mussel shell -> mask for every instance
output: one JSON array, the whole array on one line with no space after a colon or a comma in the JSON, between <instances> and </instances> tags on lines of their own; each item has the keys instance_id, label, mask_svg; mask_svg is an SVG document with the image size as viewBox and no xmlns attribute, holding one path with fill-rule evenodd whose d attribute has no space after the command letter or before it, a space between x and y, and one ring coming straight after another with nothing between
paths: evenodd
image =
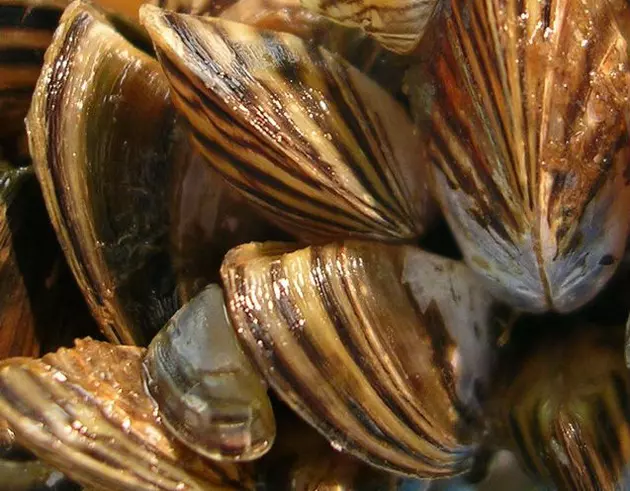
<instances>
[{"instance_id":1,"label":"mussel shell","mask_svg":"<svg viewBox=\"0 0 630 491\"><path fill-rule=\"evenodd\" d=\"M551 310L562 312L572 311L592 299L610 278L622 256L628 234L630 197L628 174L629 145L627 124L629 73L625 43L603 1L555 0L537 2L469 1L450 0L435 31L434 59L413 71L409 85L418 121L428 127L435 193L469 266L478 273L492 293L522 310L537 312Z\"/></svg>"},{"instance_id":2,"label":"mussel shell","mask_svg":"<svg viewBox=\"0 0 630 491\"><path fill-rule=\"evenodd\" d=\"M151 342L144 363L146 385L159 408L162 420L172 433L194 451L211 459L241 461L257 459L270 449L275 437L275 420L264 382L243 353L233 330L227 320L222 290L218 285L210 285L179 310Z\"/></svg>"},{"instance_id":3,"label":"mussel shell","mask_svg":"<svg viewBox=\"0 0 630 491\"><path fill-rule=\"evenodd\" d=\"M140 16L155 44L159 59L172 86L175 104L192 126L195 140L202 153L226 180L288 231L305 238L356 236L393 240L411 239L424 231L432 215L421 142L410 120L396 101L374 82L324 49L313 47L293 35L267 31L219 19L200 18L167 12L151 6L143 6Z\"/></svg>"},{"instance_id":4,"label":"mussel shell","mask_svg":"<svg viewBox=\"0 0 630 491\"><path fill-rule=\"evenodd\" d=\"M277 243L251 244L236 248L227 255L221 270L231 322L252 360L284 401L332 442L333 446L386 470L419 477L438 478L465 472L470 466L477 446L480 412L478 396L483 393L492 364L491 346L495 324L499 318L495 303L463 264L435 256L412 247L392 246L366 242L348 242L297 250L292 246Z\"/></svg>"},{"instance_id":5,"label":"mussel shell","mask_svg":"<svg viewBox=\"0 0 630 491\"><path fill-rule=\"evenodd\" d=\"M262 29L294 34L313 46L320 46L340 56L395 95L401 91L404 73L412 61L411 57L396 54L383 48L380 43L360 29L340 24L307 8L298 0L238 0L226 2L210 2L206 11L198 7L186 8L179 6L178 12L209 15L231 21L247 24ZM175 11L168 4L165 8Z\"/></svg>"},{"instance_id":6,"label":"mussel shell","mask_svg":"<svg viewBox=\"0 0 630 491\"><path fill-rule=\"evenodd\" d=\"M32 169L13 169L8 164L0 162L0 360L13 356L39 356L40 340L38 336L37 313L38 303L32 303L28 287L40 289L32 295L39 295L40 301L46 294L45 277L53 272L56 248L54 234L46 236L45 209L40 208L39 221L36 213L37 205L43 205L37 191L37 185ZM39 235L34 228L38 226L44 226Z\"/></svg>"},{"instance_id":7,"label":"mussel shell","mask_svg":"<svg viewBox=\"0 0 630 491\"><path fill-rule=\"evenodd\" d=\"M630 459L630 382L624 360L623 345L624 331L622 326L602 328L594 325L574 324L575 319L561 323L556 322L553 330L543 323L536 326L521 326L521 331L536 329L535 336L518 336L510 341L499 365L499 382L495 390L490 415L500 426L496 432L519 457L524 466L536 475L551 481L558 490L615 490L628 489L628 463Z\"/></svg>"},{"instance_id":8,"label":"mussel shell","mask_svg":"<svg viewBox=\"0 0 630 491\"><path fill-rule=\"evenodd\" d=\"M277 418L281 422L274 448L257 463L259 481L264 482L263 491L424 491L430 482L410 479L376 469L345 453L335 450L323 437L301 420L287 408L278 403L274 406Z\"/></svg>"},{"instance_id":9,"label":"mussel shell","mask_svg":"<svg viewBox=\"0 0 630 491\"><path fill-rule=\"evenodd\" d=\"M13 359L0 370L0 416L7 419L19 442L43 460L53 465L80 483L93 489L135 491L141 489L164 490L252 490L253 486L249 467L209 461L190 451L171 436L159 419L156 408L144 390L141 373L144 348L116 346L87 339L78 341L74 349L62 349L41 359Z\"/></svg>"},{"instance_id":10,"label":"mussel shell","mask_svg":"<svg viewBox=\"0 0 630 491\"><path fill-rule=\"evenodd\" d=\"M52 221L74 275L104 333L110 340L129 344L144 343L167 321L177 308L176 283L168 252L168 193L178 133L168 87L155 60L126 40L100 11L86 3L75 2L65 12L54 40L47 54L28 118L28 133L35 167Z\"/></svg>"},{"instance_id":11,"label":"mussel shell","mask_svg":"<svg viewBox=\"0 0 630 491\"><path fill-rule=\"evenodd\" d=\"M14 356L38 356L44 352L71 343L76 336L91 335L97 331L81 295L73 281L49 220L39 187L32 168L15 168L0 161L0 361ZM14 435L4 420L0 420L0 452L9 452L14 447ZM27 468L15 483L32 480L44 473L41 467L34 465ZM10 473L16 470L11 462L2 462L2 472Z\"/></svg>"},{"instance_id":12,"label":"mussel shell","mask_svg":"<svg viewBox=\"0 0 630 491\"><path fill-rule=\"evenodd\" d=\"M0 0L0 150L4 147L4 157L15 161L28 159L28 151L25 142L25 132L24 119L28 111L36 82L39 76L45 51L49 45L63 10L68 2L61 0Z\"/></svg>"}]
</instances>

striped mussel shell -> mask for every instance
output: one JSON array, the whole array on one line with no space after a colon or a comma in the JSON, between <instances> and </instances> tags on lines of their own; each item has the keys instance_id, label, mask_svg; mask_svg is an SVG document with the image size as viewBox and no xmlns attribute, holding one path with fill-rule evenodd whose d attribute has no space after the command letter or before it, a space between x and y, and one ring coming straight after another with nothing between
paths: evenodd
<instances>
[{"instance_id":1,"label":"striped mussel shell","mask_svg":"<svg viewBox=\"0 0 630 491\"><path fill-rule=\"evenodd\" d=\"M171 433L196 452L214 460L248 461L259 458L271 448L276 434L275 422L266 386L243 352L226 316L223 293L219 285L209 285L176 313L150 344L144 363L144 369L146 384L159 409L162 420Z\"/></svg>"},{"instance_id":2,"label":"striped mussel shell","mask_svg":"<svg viewBox=\"0 0 630 491\"><path fill-rule=\"evenodd\" d=\"M163 1L157 0L152 3L165 9L183 13L219 17L225 20L246 24L262 29L293 34L303 39L309 44L321 46L337 54L356 67L389 91L395 94L401 94L404 74L414 57L395 53L386 49L377 41L365 33L362 29L339 23L307 7L298 0L234 0L202 2L191 1Z\"/></svg>"},{"instance_id":3,"label":"striped mussel shell","mask_svg":"<svg viewBox=\"0 0 630 491\"><path fill-rule=\"evenodd\" d=\"M513 343L515 350L508 350L500 364L500 376L489 412L500 428L496 433L504 438L504 442L517 453L527 470L553 483L557 490L593 490L612 491L629 489L628 464L630 457L630 382L623 354L624 327L603 328L589 324L563 324L552 329L545 325L537 326L537 335L535 341L523 342L519 339Z\"/></svg>"},{"instance_id":4,"label":"striped mussel shell","mask_svg":"<svg viewBox=\"0 0 630 491\"><path fill-rule=\"evenodd\" d=\"M206 490L221 491L253 489L251 469L244 465L212 462L189 450L170 435L160 420L155 405L145 391L141 374L142 359L146 350L138 347L121 346L85 339L77 341L73 349L63 349L39 359L15 358L6 362L0 370L0 416L7 419L19 442L43 460L53 465L81 484L91 489L133 491L141 489L162 490Z\"/></svg>"},{"instance_id":5,"label":"striped mussel shell","mask_svg":"<svg viewBox=\"0 0 630 491\"><path fill-rule=\"evenodd\" d=\"M41 337L44 333L44 328L37 320L39 316L49 314L45 307L47 299L46 277L52 273L60 252L55 243L54 235L47 223L45 211L32 168L14 168L4 162L0 162L0 360L14 356L38 356L40 351Z\"/></svg>"},{"instance_id":6,"label":"striped mussel shell","mask_svg":"<svg viewBox=\"0 0 630 491\"><path fill-rule=\"evenodd\" d=\"M493 294L520 309L535 312L550 310L565 312L576 309L594 297L612 275L623 253L628 232L630 197L628 167L627 88L630 82L625 42L612 19L606 2L575 0L551 0L524 2L513 0L451 0L445 8L442 20L436 25L435 56L426 66L415 68L408 81L418 121L431 128L429 150L435 194L470 267L479 274Z\"/></svg>"},{"instance_id":7,"label":"striped mussel shell","mask_svg":"<svg viewBox=\"0 0 630 491\"><path fill-rule=\"evenodd\" d=\"M221 19L196 17L168 12L147 4L141 11L141 20L153 39L159 59L173 90L173 102L190 124L195 141L200 151L228 182L247 197L276 222L302 238L319 239L343 236L366 237L385 240L410 240L424 231L432 215L422 142L413 124L396 101L368 77L326 50L312 45L294 35L269 31Z\"/></svg>"},{"instance_id":8,"label":"striped mussel shell","mask_svg":"<svg viewBox=\"0 0 630 491\"><path fill-rule=\"evenodd\" d=\"M51 226L37 181L32 168L17 168L0 161L0 361L17 356L37 356L46 351L71 342L78 335L92 334L96 331L80 293L74 284ZM0 418L0 459L11 457L15 437L9 427ZM34 464L29 466L22 477L27 480L36 475L41 476L45 474L41 467ZM12 463L0 460L0 483L2 472L11 472L15 468Z\"/></svg>"},{"instance_id":9,"label":"striped mussel shell","mask_svg":"<svg viewBox=\"0 0 630 491\"><path fill-rule=\"evenodd\" d=\"M50 43L60 17L67 2L63 0L0 0L0 147L5 147L5 152L12 158L25 156L29 153L22 143L24 139L24 120L31 102L31 97L42 66L44 53Z\"/></svg>"},{"instance_id":10,"label":"striped mussel shell","mask_svg":"<svg viewBox=\"0 0 630 491\"><path fill-rule=\"evenodd\" d=\"M384 470L424 478L442 478L469 470L479 439L479 395L483 393L492 363L491 347L495 325L502 318L500 309L463 264L430 254L410 246L397 246L366 242L346 242L295 250L295 246L280 243L246 244L229 252L221 269L230 320L251 360L285 402L326 437L333 446Z\"/></svg>"},{"instance_id":11,"label":"striped mussel shell","mask_svg":"<svg viewBox=\"0 0 630 491\"><path fill-rule=\"evenodd\" d=\"M104 333L110 340L130 344L142 344L152 337L177 309L176 281L168 253L169 212L168 191L173 167L177 158L180 135L166 82L157 63L144 49L141 36L134 39L141 43L135 46L122 35L101 11L87 3L75 2L66 9L45 60L27 120L30 147L36 172L42 187L49 214L74 275Z\"/></svg>"}]
</instances>

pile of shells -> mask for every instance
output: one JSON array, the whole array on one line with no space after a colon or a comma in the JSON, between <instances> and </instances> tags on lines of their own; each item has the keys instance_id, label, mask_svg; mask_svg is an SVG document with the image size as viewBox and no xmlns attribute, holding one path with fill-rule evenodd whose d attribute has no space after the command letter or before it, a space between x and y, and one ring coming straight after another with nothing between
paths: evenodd
<instances>
[{"instance_id":1,"label":"pile of shells","mask_svg":"<svg viewBox=\"0 0 630 491\"><path fill-rule=\"evenodd\" d=\"M630 380L625 355L630 349L624 328L630 307L630 263L626 251L630 222L630 49L630 5L624 0L335 0L158 0L142 6L136 20L81 0L0 0L0 489L349 491L528 490L620 490L630 488Z\"/></svg>"}]
</instances>

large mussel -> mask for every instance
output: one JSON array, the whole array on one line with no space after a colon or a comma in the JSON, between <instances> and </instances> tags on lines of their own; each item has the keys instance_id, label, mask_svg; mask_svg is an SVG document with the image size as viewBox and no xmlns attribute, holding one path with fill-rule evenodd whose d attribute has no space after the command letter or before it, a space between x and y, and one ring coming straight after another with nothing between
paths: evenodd
<instances>
[{"instance_id":1,"label":"large mussel","mask_svg":"<svg viewBox=\"0 0 630 491\"><path fill-rule=\"evenodd\" d=\"M538 312L552 309L561 312L571 311L592 299L612 275L623 253L628 233L630 197L628 181L628 87L630 80L625 43L610 15L606 2L574 0L553 0L527 3L477 0L465 2L451 0L431 39L435 54L430 63L414 70L408 81L417 118L428 131L434 191L469 265L478 273L492 293L523 310Z\"/></svg>"}]
</instances>

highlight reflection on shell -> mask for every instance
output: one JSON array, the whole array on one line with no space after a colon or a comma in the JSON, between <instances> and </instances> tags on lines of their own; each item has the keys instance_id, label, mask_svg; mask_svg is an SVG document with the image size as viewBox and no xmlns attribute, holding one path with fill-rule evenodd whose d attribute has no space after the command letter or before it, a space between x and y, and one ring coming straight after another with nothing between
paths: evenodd
<instances>
[{"instance_id":1,"label":"highlight reflection on shell","mask_svg":"<svg viewBox=\"0 0 630 491\"><path fill-rule=\"evenodd\" d=\"M18 442L23 442L38 456L54 465L72 478L94 489L134 491L145 489L165 491L196 490L220 491L251 490L253 486L247 467L209 461L190 451L171 436L157 416L155 407L144 390L140 367L145 349L134 347L116 346L87 339L77 341L75 348L59 350L40 359L13 359L0 369L0 417L5 417L15 431Z\"/></svg>"},{"instance_id":2,"label":"highlight reflection on shell","mask_svg":"<svg viewBox=\"0 0 630 491\"><path fill-rule=\"evenodd\" d=\"M175 278L168 257L168 203L167 188L176 154L176 116L170 100L169 89L156 61L139 46L134 46L120 33L103 12L86 3L78 2L67 8L46 57L28 117L28 135L35 169L41 184L48 211L71 268L97 320L108 339L131 344L143 344L164 324L176 309Z\"/></svg>"},{"instance_id":3,"label":"highlight reflection on shell","mask_svg":"<svg viewBox=\"0 0 630 491\"><path fill-rule=\"evenodd\" d=\"M229 21L175 14L146 5L141 10L141 19L155 43L157 54L173 90L174 103L190 124L199 150L228 182L251 200L273 220L302 238L367 237L388 240L411 239L423 232L433 215L421 142L413 125L401 106L379 86L359 71L323 48L311 49L308 43L293 35L268 31Z\"/></svg>"},{"instance_id":4,"label":"highlight reflection on shell","mask_svg":"<svg viewBox=\"0 0 630 491\"><path fill-rule=\"evenodd\" d=\"M151 342L143 364L146 384L159 409L163 421L171 433L196 452L213 460L244 461L257 459L269 450L275 437L275 423L270 401L266 393L267 387L244 354L226 317L223 293L218 285L209 285L176 313Z\"/></svg>"},{"instance_id":5,"label":"highlight reflection on shell","mask_svg":"<svg viewBox=\"0 0 630 491\"><path fill-rule=\"evenodd\" d=\"M467 471L478 443L475 432L480 410L477 396L488 380L492 357L489 352L493 325L497 318L494 301L478 286L469 270L462 264L407 247L358 242L350 242L298 250L279 243L251 244L232 249L223 263L222 274L232 323L254 362L272 386L288 404L329 439L334 445L382 469L422 477L437 478Z\"/></svg>"},{"instance_id":6,"label":"highlight reflection on shell","mask_svg":"<svg viewBox=\"0 0 630 491\"><path fill-rule=\"evenodd\" d=\"M474 0L467 2L452 0L435 31L441 33L428 72L416 70L410 80L417 117L431 126L430 155L433 162L434 187L443 210L469 264L484 280L494 294L527 311L571 311L593 298L611 276L623 252L628 232L630 197L628 177L629 152L626 120L630 79L625 42L611 18L605 2L574 0L556 0L527 2Z\"/></svg>"}]
</instances>

